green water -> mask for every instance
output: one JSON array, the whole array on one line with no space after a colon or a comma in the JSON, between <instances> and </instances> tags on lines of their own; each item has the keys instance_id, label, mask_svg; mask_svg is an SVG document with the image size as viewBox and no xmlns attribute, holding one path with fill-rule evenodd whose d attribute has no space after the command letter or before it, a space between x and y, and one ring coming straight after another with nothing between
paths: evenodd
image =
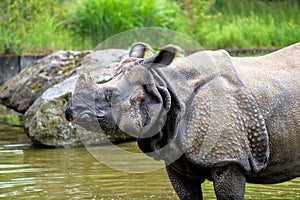
<instances>
[{"instance_id":1,"label":"green water","mask_svg":"<svg viewBox=\"0 0 300 200\"><path fill-rule=\"evenodd\" d=\"M178 199L172 187L164 170L162 169L147 173L134 174L117 171L104 165L93 157L85 148L63 149L39 149L31 147L31 144L21 127L22 123L19 118L2 109L2 113L0 119L0 199L28 199L32 200L47 199L122 199ZM246 195L246 199L300 199L300 178L282 184L266 185L261 185L247 184ZM204 199L215 199L212 183L206 181L203 187L204 195ZM134 151L137 149L136 144L133 142L120 145L122 147ZM156 161L149 160L149 164L152 164Z\"/></svg>"}]
</instances>

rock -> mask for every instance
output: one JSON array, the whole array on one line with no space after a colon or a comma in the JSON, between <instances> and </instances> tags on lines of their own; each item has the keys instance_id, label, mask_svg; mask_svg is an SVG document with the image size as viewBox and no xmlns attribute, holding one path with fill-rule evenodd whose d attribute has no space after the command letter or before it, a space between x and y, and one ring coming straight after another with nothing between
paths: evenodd
<instances>
[{"instance_id":1,"label":"rock","mask_svg":"<svg viewBox=\"0 0 300 200\"><path fill-rule=\"evenodd\" d=\"M65 106L73 90L74 90L76 81L80 73L87 70L98 83L109 80L113 75L117 67L116 63L120 60L122 55L127 55L127 51L123 50L105 50L93 52L87 56L81 67L74 71L74 75L60 83L50 88L43 93L26 112L24 116L24 121L25 131L31 140L36 144L57 147L73 147L82 145L82 141L85 145L96 144L102 144L108 141L107 138L110 140L113 142L119 142L131 139L128 135L107 135L106 139L104 135L100 133L90 132L70 122L65 119Z\"/></svg>"},{"instance_id":2,"label":"rock","mask_svg":"<svg viewBox=\"0 0 300 200\"><path fill-rule=\"evenodd\" d=\"M0 85L1 85L11 78L16 74L19 72L19 56L6 56L1 55L0 58Z\"/></svg>"},{"instance_id":3,"label":"rock","mask_svg":"<svg viewBox=\"0 0 300 200\"><path fill-rule=\"evenodd\" d=\"M90 53L90 51L57 51L37 61L29 67L26 68L19 73L0 87L0 102L6 106L16 111L21 113L25 113L26 111L37 98L46 90L56 84L62 81L73 73L74 69L78 67L81 63L84 57Z\"/></svg>"}]
</instances>

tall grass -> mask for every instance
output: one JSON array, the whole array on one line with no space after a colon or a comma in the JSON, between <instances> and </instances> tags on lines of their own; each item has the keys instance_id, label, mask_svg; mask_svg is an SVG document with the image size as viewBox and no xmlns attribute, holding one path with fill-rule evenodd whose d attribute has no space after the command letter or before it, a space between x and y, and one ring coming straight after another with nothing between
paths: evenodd
<instances>
[{"instance_id":1,"label":"tall grass","mask_svg":"<svg viewBox=\"0 0 300 200\"><path fill-rule=\"evenodd\" d=\"M0 4L0 53L9 53L20 54L36 52L47 52L59 49L71 49L75 50L92 49L101 41L120 32L134 28L149 27L163 27L173 29L186 34L200 43L206 49L231 48L247 48L280 47L286 46L300 41L300 3L296 0L222 0L154 0L150 1L140 0L54 0L50 1L30 0L2 0Z\"/></svg>"},{"instance_id":2,"label":"tall grass","mask_svg":"<svg viewBox=\"0 0 300 200\"><path fill-rule=\"evenodd\" d=\"M202 38L198 38L198 41L202 41L204 46L219 48L245 48L268 47L280 47L294 43L300 41L300 34L298 25L293 22L287 21L281 22L277 22L271 14L263 18L261 18L253 14L249 16L245 17L237 17L233 22L227 21L218 24L208 23L204 26L212 30L209 34L202 36Z\"/></svg>"},{"instance_id":3,"label":"tall grass","mask_svg":"<svg viewBox=\"0 0 300 200\"><path fill-rule=\"evenodd\" d=\"M202 44L205 48L250 48L273 47L283 47L300 41L300 15L299 4L297 0L274 1L233 0L225 1L219 0L211 7L209 14L215 16L209 20L199 21L199 25L194 32L193 37Z\"/></svg>"},{"instance_id":4,"label":"tall grass","mask_svg":"<svg viewBox=\"0 0 300 200\"><path fill-rule=\"evenodd\" d=\"M123 31L135 28L148 27L155 27L155 26L176 29L176 17L179 7L173 1L161 0L154 0L150 1L140 0L83 0L76 2L69 16L69 20L70 28L73 30L77 37L81 37L86 45L96 46L100 42L107 38Z\"/></svg>"},{"instance_id":5,"label":"tall grass","mask_svg":"<svg viewBox=\"0 0 300 200\"><path fill-rule=\"evenodd\" d=\"M62 26L63 12L61 6L63 4L63 0L46 1L34 0L3 0L0 5L0 53L13 54L20 54L33 52L38 53L40 52L45 53L57 49L71 49L76 48L76 44L70 35L70 31L66 29Z\"/></svg>"}]
</instances>

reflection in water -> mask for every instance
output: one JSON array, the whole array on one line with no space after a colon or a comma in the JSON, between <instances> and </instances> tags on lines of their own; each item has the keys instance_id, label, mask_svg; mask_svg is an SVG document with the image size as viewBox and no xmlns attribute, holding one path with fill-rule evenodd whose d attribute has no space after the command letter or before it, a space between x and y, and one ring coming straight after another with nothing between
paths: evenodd
<instances>
[{"instance_id":1,"label":"reflection in water","mask_svg":"<svg viewBox=\"0 0 300 200\"><path fill-rule=\"evenodd\" d=\"M112 169L102 164L89 154L85 148L65 149L36 149L32 148L30 142L19 125L21 122L16 119L7 119L15 116L5 115L5 123L3 123L3 115L1 115L0 124L0 198L7 199L113 199L178 199L174 192L165 172L163 169L149 173L129 174ZM300 199L300 179L296 179L285 183L273 185L261 185L247 184L246 199ZM203 187L204 193L204 199L215 199L213 191L212 183L206 182ZM133 151L137 148L135 142L120 145L120 147Z\"/></svg>"}]
</instances>

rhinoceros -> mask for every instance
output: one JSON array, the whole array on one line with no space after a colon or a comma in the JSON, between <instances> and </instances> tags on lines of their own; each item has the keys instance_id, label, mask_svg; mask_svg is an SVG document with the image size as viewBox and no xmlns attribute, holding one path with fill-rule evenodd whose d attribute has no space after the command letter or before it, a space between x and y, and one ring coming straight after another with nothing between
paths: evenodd
<instances>
[{"instance_id":1,"label":"rhinoceros","mask_svg":"<svg viewBox=\"0 0 300 200\"><path fill-rule=\"evenodd\" d=\"M217 199L244 199L245 187L246 182L267 184L283 182L300 176L300 43L288 47L264 56L249 58L232 58L225 50L207 51L200 51L185 57L177 56L181 48L170 45L166 46L157 53L148 58L144 58L146 53L150 48L148 44L138 43L131 47L128 58L119 63L119 67L111 81L101 84L96 84L88 74L81 74L71 99L66 106L66 118L90 130L108 132L124 132L136 137L140 149L146 154L157 160L163 160L166 164L166 171L175 190L180 199L202 199L202 193L201 184L206 180L213 181L214 189Z\"/></svg>"}]
</instances>

